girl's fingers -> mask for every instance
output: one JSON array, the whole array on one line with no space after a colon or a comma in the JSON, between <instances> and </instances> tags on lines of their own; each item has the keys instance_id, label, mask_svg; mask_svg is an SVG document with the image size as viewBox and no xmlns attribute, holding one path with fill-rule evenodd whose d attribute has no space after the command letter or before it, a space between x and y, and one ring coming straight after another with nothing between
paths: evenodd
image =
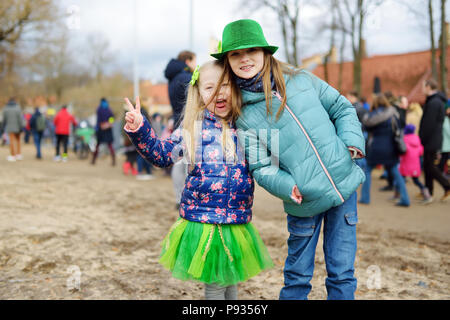
<instances>
[{"instance_id":1,"label":"girl's fingers","mask_svg":"<svg viewBox=\"0 0 450 320\"><path fill-rule=\"evenodd\" d=\"M128 110L131 112L135 111L135 109L132 104L129 100L130 99L126 98L124 99L127 105Z\"/></svg>"},{"instance_id":2,"label":"girl's fingers","mask_svg":"<svg viewBox=\"0 0 450 320\"><path fill-rule=\"evenodd\" d=\"M138 95L136 98L136 111L139 113L141 113L140 99Z\"/></svg>"}]
</instances>

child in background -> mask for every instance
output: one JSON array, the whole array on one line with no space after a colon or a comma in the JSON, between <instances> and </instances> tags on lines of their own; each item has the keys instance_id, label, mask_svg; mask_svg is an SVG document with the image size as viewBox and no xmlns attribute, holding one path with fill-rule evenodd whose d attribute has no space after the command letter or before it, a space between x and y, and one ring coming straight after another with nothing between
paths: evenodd
<instances>
[{"instance_id":1,"label":"child in background","mask_svg":"<svg viewBox=\"0 0 450 320\"><path fill-rule=\"evenodd\" d=\"M424 150L419 137L415 132L416 127L412 124L406 124L404 131L404 140L407 147L407 151L404 155L400 156L400 164L399 168L400 174L404 177L411 177L415 185L419 187L421 194L424 199L422 203L427 204L433 201L428 189L424 185L420 183L419 178L421 174L421 169L420 158L423 154ZM394 195L394 199L399 197L399 193L396 190L396 194Z\"/></svg>"},{"instance_id":2,"label":"child in background","mask_svg":"<svg viewBox=\"0 0 450 320\"><path fill-rule=\"evenodd\" d=\"M189 172L182 195L179 211L179 218L169 231L163 242L160 263L172 272L173 277L184 280L197 280L205 283L205 299L237 299L237 283L247 280L273 264L258 232L251 223L254 183L241 149L238 147L235 126L230 117L232 109L239 108L239 98L232 96L228 79L218 82L224 69L219 62L208 62L194 72L190 83L183 121L179 128L166 140L159 139L148 121L141 115L139 98L136 99L136 108L126 99L129 108L124 129L141 154L155 165L161 167L167 167L179 160L181 155L189 164Z\"/></svg>"}]
</instances>

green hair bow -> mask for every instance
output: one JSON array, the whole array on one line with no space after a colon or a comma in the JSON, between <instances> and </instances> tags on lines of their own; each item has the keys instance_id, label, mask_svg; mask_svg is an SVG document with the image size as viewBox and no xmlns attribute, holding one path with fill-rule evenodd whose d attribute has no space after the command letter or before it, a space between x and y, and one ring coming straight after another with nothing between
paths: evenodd
<instances>
[{"instance_id":1,"label":"green hair bow","mask_svg":"<svg viewBox=\"0 0 450 320\"><path fill-rule=\"evenodd\" d=\"M199 65L197 65L192 75L190 83L193 87L197 81L199 77Z\"/></svg>"}]
</instances>

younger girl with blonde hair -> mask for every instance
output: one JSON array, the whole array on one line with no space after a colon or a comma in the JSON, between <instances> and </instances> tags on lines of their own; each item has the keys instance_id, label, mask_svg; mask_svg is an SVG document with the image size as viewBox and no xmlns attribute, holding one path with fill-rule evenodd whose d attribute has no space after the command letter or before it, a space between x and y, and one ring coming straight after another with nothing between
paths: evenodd
<instances>
[{"instance_id":1,"label":"younger girl with blonde hair","mask_svg":"<svg viewBox=\"0 0 450 320\"><path fill-rule=\"evenodd\" d=\"M179 128L167 140L160 140L140 112L139 98L136 98L136 108L126 99L129 110L125 117L126 123L124 129L140 153L155 165L161 167L169 166L182 157L189 163L189 172L182 195L178 219L172 227L162 243L162 250L159 262L170 271L175 278L186 280L197 280L205 283L205 299L237 299L237 283L245 281L262 271L274 265L257 231L251 223L254 186L245 158L238 147L235 126L231 119L231 110L239 108L240 100L231 94L231 83L227 80L218 82L223 70L222 64L217 62L208 62L194 72L189 88L183 121Z\"/></svg>"}]
</instances>

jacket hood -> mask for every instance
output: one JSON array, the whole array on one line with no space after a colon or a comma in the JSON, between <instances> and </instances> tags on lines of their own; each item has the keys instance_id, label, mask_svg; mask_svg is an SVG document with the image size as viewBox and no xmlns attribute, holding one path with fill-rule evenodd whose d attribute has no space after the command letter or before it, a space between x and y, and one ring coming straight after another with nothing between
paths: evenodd
<instances>
[{"instance_id":1,"label":"jacket hood","mask_svg":"<svg viewBox=\"0 0 450 320\"><path fill-rule=\"evenodd\" d=\"M448 100L445 94L444 93L439 91L434 94L427 97L427 101L428 101L436 97L437 98L443 101L445 105L446 102L447 104L447 100Z\"/></svg>"},{"instance_id":2,"label":"jacket hood","mask_svg":"<svg viewBox=\"0 0 450 320\"><path fill-rule=\"evenodd\" d=\"M178 74L183 71L187 68L187 65L182 61L174 59L171 59L166 68L164 73L166 78L170 81L171 80Z\"/></svg>"},{"instance_id":3,"label":"jacket hood","mask_svg":"<svg viewBox=\"0 0 450 320\"><path fill-rule=\"evenodd\" d=\"M413 134L405 134L404 138L406 143L411 146L415 148L419 147L421 146L421 142L419 137L416 135L412 133Z\"/></svg>"}]
</instances>

